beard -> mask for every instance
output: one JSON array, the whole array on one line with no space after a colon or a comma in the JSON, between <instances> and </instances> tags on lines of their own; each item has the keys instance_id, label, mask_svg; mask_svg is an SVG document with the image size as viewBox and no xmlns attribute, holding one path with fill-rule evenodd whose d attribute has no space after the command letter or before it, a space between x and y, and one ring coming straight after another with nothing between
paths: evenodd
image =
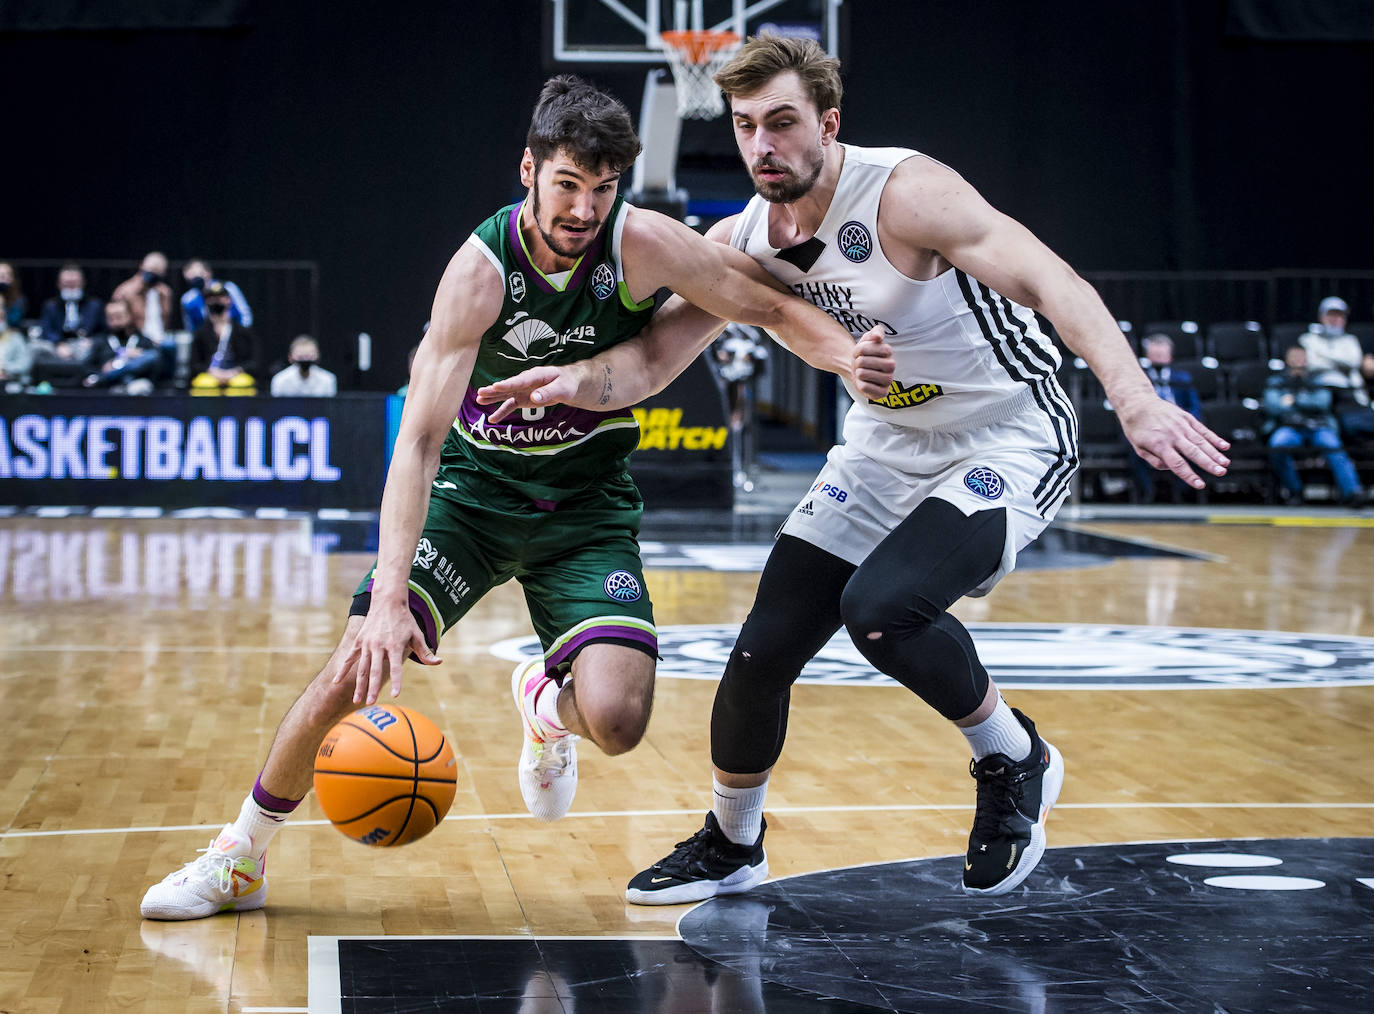
<instances>
[{"instance_id":1,"label":"beard","mask_svg":"<svg viewBox=\"0 0 1374 1014\"><path fill-rule=\"evenodd\" d=\"M823 154L818 146L802 173L774 160L766 158L750 170L757 194L769 202L783 204L792 203L802 198L811 190L819 176L824 164ZM786 175L781 180L760 180L755 174L761 167L784 171Z\"/></svg>"},{"instance_id":2,"label":"beard","mask_svg":"<svg viewBox=\"0 0 1374 1014\"><path fill-rule=\"evenodd\" d=\"M597 221L586 225L587 232L582 240L570 239L563 241L557 239L542 225L542 213L537 182L532 189L533 199L532 206L535 226L546 245L558 256L568 258L576 258L586 251L598 233L601 223ZM560 224L556 218L550 224L551 228ZM571 224L581 228L583 224L574 220Z\"/></svg>"}]
</instances>

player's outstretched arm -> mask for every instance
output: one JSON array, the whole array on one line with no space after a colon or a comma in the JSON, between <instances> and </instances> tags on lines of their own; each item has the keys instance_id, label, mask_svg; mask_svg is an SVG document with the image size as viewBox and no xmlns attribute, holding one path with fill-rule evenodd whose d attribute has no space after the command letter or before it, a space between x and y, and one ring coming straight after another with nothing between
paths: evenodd
<instances>
[{"instance_id":1,"label":"player's outstretched arm","mask_svg":"<svg viewBox=\"0 0 1374 1014\"><path fill-rule=\"evenodd\" d=\"M992 208L967 182L942 164L917 156L898 166L884 194L880 233L883 239L919 249L934 250L958 268L1006 296L1048 317L1069 349L1083 358L1102 383L1131 445L1151 466L1170 470L1198 490L1206 486L1193 466L1220 477L1230 463L1224 452L1230 445L1184 410L1158 397L1097 291L1018 222Z\"/></svg>"},{"instance_id":2,"label":"player's outstretched arm","mask_svg":"<svg viewBox=\"0 0 1374 1014\"><path fill-rule=\"evenodd\" d=\"M502 403L489 417L497 423L517 409L560 404L607 411L634 405L667 386L719 335L726 321L682 295L671 296L639 335L589 359L560 366L537 367L478 390L479 404ZM757 289L763 302L781 305L779 320L800 320L800 325L780 324L783 331L812 353L806 362L848 378L865 397L880 398L887 392L895 366L891 350L877 327L857 343L828 315L791 294L750 258L727 245L734 218L715 223L704 242L725 252L724 277L736 268L743 272L747 290ZM687 244L694 247L704 238L664 216L655 215L672 228L684 230L693 238ZM649 279L636 279L651 291L668 283L655 274ZM707 273L723 269L718 265L700 269Z\"/></svg>"},{"instance_id":3,"label":"player's outstretched arm","mask_svg":"<svg viewBox=\"0 0 1374 1014\"><path fill-rule=\"evenodd\" d=\"M429 648L409 608L409 573L427 512L430 487L438 468L441 447L459 410L468 385L481 334L497 319L502 305L503 285L500 274L470 242L453 256L439 284L431 314L431 324L416 353L411 373L411 380L385 484L379 522L379 544L369 611L349 651L331 676L336 684L352 676L355 682L354 701L375 704L383 683L390 678L393 697L400 695L403 662L412 653L426 666L441 661Z\"/></svg>"}]
</instances>

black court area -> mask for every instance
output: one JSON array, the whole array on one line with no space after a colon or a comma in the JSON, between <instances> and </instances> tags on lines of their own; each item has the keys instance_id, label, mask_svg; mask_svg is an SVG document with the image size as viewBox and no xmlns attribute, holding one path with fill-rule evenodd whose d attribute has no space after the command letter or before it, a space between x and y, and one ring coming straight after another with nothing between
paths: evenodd
<instances>
[{"instance_id":1,"label":"black court area","mask_svg":"<svg viewBox=\"0 0 1374 1014\"><path fill-rule=\"evenodd\" d=\"M1374 1011L1374 838L1175 842L1051 849L1033 875L1015 893L999 898L966 897L960 889L960 856L832 870L767 883L746 895L710 901L687 911L679 925L680 938L311 938L311 1010L361 1014L439 1011L515 1014L799 1014L803 1012L1207 1012L1211 1014Z\"/></svg>"}]
</instances>

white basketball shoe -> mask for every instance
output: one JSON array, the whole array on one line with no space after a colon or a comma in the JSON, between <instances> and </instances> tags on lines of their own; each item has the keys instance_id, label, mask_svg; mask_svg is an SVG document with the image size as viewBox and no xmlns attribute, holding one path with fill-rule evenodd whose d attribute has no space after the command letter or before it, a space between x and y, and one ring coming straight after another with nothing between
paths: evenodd
<instances>
[{"instance_id":1,"label":"white basketball shoe","mask_svg":"<svg viewBox=\"0 0 1374 1014\"><path fill-rule=\"evenodd\" d=\"M265 858L255 860L251 855L251 839L228 823L199 857L148 889L141 903L141 914L146 919L169 920L186 920L203 918L224 911L247 911L262 908L266 901Z\"/></svg>"},{"instance_id":2,"label":"white basketball shoe","mask_svg":"<svg viewBox=\"0 0 1374 1014\"><path fill-rule=\"evenodd\" d=\"M545 674L543 659L539 658L516 666L512 676L512 693L521 718L523 740L518 770L521 793L529 812L538 819L549 822L561 819L570 809L577 787L576 735L552 727L535 713L535 702L540 692L555 682Z\"/></svg>"}]
</instances>

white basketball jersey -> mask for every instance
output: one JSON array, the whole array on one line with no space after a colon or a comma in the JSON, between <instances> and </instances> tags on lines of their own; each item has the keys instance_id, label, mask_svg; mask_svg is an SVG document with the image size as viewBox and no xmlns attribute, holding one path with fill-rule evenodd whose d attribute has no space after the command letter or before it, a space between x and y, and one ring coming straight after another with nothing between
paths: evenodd
<instances>
[{"instance_id":1,"label":"white basketball jersey","mask_svg":"<svg viewBox=\"0 0 1374 1014\"><path fill-rule=\"evenodd\" d=\"M769 246L769 203L756 194L736 222L730 243L749 254L799 295L826 311L856 336L882 323L897 366L888 395L879 401L867 400L846 380L854 404L845 418L844 439L868 456L909 470L913 465L905 429L963 432L1029 411L1053 415L1053 428L1065 453L1076 443L1077 428L1069 400L1054 378L1061 359L1050 341L1041 333L1032 311L1007 299L963 271L952 267L930 281L913 280L891 264L879 244L877 222L880 197L895 166L918 153L902 148L866 148L844 145L845 158L833 200L814 238L784 251Z\"/></svg>"}]
</instances>

